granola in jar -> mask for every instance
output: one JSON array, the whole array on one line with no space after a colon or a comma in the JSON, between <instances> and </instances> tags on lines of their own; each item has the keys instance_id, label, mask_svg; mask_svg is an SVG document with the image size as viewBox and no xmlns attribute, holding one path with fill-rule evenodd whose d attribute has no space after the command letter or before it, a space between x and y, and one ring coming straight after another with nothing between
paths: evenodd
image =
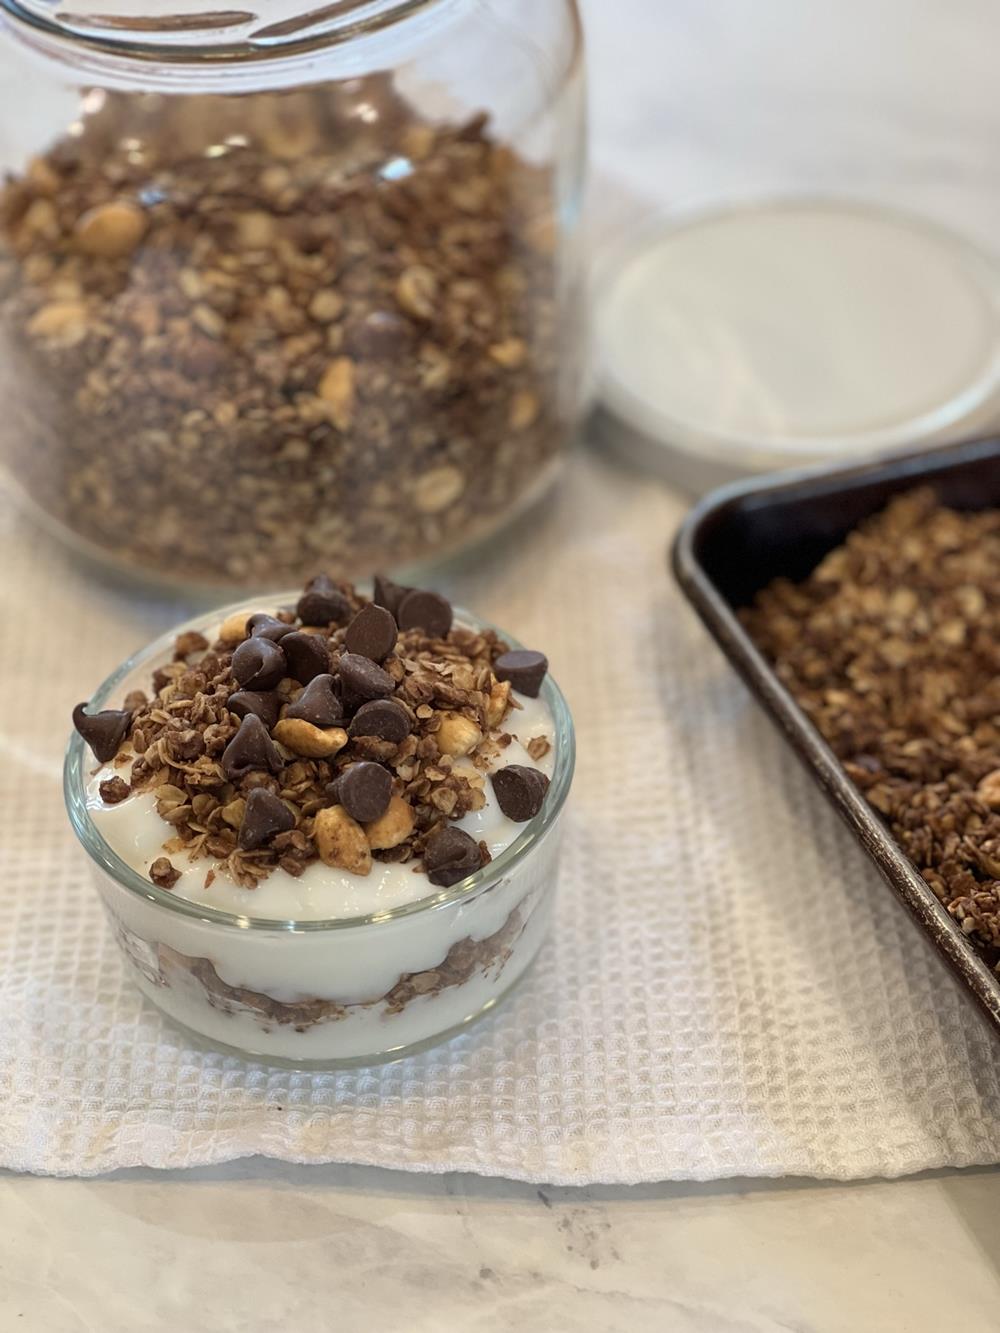
<instances>
[{"instance_id":1,"label":"granola in jar","mask_svg":"<svg viewBox=\"0 0 1000 1333\"><path fill-rule=\"evenodd\" d=\"M566 389L566 366L576 355L567 342L556 230L557 186L553 169L526 161L494 134L487 116L432 124L417 114L386 75L249 97L93 92L77 125L0 188L0 376L5 398L0 454L34 505L90 551L160 579L216 585L291 581L327 564L348 571L439 556L485 533L545 487L572 423L574 394Z\"/></svg>"}]
</instances>

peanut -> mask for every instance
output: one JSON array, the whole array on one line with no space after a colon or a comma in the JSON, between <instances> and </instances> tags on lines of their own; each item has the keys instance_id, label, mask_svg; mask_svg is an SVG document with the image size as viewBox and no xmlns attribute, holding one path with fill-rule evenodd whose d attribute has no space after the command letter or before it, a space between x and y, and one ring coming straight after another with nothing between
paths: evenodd
<instances>
[{"instance_id":1,"label":"peanut","mask_svg":"<svg viewBox=\"0 0 1000 1333\"><path fill-rule=\"evenodd\" d=\"M335 290L327 288L317 291L311 300L309 306L309 315L319 323L326 324L335 321L342 312L345 304L344 300Z\"/></svg>"},{"instance_id":2,"label":"peanut","mask_svg":"<svg viewBox=\"0 0 1000 1333\"><path fill-rule=\"evenodd\" d=\"M218 637L225 645L236 645L248 637L247 625L248 615L244 612L237 612L229 616L224 620L219 628Z\"/></svg>"},{"instance_id":3,"label":"peanut","mask_svg":"<svg viewBox=\"0 0 1000 1333\"><path fill-rule=\"evenodd\" d=\"M387 811L376 820L366 824L364 828L369 847L373 850L386 850L398 846L410 836L415 826L415 817L412 807L400 796L392 795Z\"/></svg>"},{"instance_id":4,"label":"peanut","mask_svg":"<svg viewBox=\"0 0 1000 1333\"><path fill-rule=\"evenodd\" d=\"M510 681L495 681L490 692L487 710L487 724L492 729L498 727L502 722L510 706L510 699L512 687Z\"/></svg>"},{"instance_id":5,"label":"peanut","mask_svg":"<svg viewBox=\"0 0 1000 1333\"><path fill-rule=\"evenodd\" d=\"M459 469L452 465L444 465L427 471L416 483L414 497L417 508L423 513L432 514L437 513L449 507L459 499L465 488L465 478Z\"/></svg>"},{"instance_id":6,"label":"peanut","mask_svg":"<svg viewBox=\"0 0 1000 1333\"><path fill-rule=\"evenodd\" d=\"M148 222L146 215L140 207L128 201L118 200L97 206L87 211L77 221L75 231L79 248L89 255L106 258L120 258L130 255L137 247L146 233Z\"/></svg>"},{"instance_id":7,"label":"peanut","mask_svg":"<svg viewBox=\"0 0 1000 1333\"><path fill-rule=\"evenodd\" d=\"M76 332L81 332L85 329L87 313L86 305L78 301L58 301L46 304L37 311L28 323L28 330L31 335L37 337L63 337Z\"/></svg>"},{"instance_id":8,"label":"peanut","mask_svg":"<svg viewBox=\"0 0 1000 1333\"><path fill-rule=\"evenodd\" d=\"M310 758L328 758L340 751L347 743L348 737L346 731L338 727L321 728L301 719L287 718L278 722L271 731L273 739L297 755Z\"/></svg>"},{"instance_id":9,"label":"peanut","mask_svg":"<svg viewBox=\"0 0 1000 1333\"><path fill-rule=\"evenodd\" d=\"M439 728L435 735L438 748L441 753L455 757L468 755L479 745L484 736L477 725L462 714L447 712L442 715Z\"/></svg>"},{"instance_id":10,"label":"peanut","mask_svg":"<svg viewBox=\"0 0 1000 1333\"><path fill-rule=\"evenodd\" d=\"M423 265L416 264L406 268L400 276L396 288L396 299L401 308L408 314L422 320L431 320L435 314L438 291L438 282L432 270Z\"/></svg>"},{"instance_id":11,"label":"peanut","mask_svg":"<svg viewBox=\"0 0 1000 1333\"><path fill-rule=\"evenodd\" d=\"M989 773L982 778L977 788L977 798L993 810L1000 810L1000 768Z\"/></svg>"},{"instance_id":12,"label":"peanut","mask_svg":"<svg viewBox=\"0 0 1000 1333\"><path fill-rule=\"evenodd\" d=\"M491 346L489 350L490 357L505 369L515 369L524 364L527 352L527 347L523 340L515 337L511 337Z\"/></svg>"},{"instance_id":13,"label":"peanut","mask_svg":"<svg viewBox=\"0 0 1000 1333\"><path fill-rule=\"evenodd\" d=\"M353 361L348 357L338 357L331 362L324 373L318 385L318 394L325 404L329 418L338 430L344 431L349 428L354 415L355 403L355 370Z\"/></svg>"},{"instance_id":14,"label":"peanut","mask_svg":"<svg viewBox=\"0 0 1000 1333\"><path fill-rule=\"evenodd\" d=\"M322 809L316 813L314 820L313 835L320 857L325 864L344 869L357 875L368 875L372 868L372 858L369 842L362 827L339 805Z\"/></svg>"}]
</instances>

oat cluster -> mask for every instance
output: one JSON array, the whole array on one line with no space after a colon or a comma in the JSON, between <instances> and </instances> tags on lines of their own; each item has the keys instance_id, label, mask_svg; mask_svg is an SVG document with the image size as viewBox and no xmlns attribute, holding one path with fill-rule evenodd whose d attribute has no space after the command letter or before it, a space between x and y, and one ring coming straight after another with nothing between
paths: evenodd
<instances>
[{"instance_id":1,"label":"oat cluster","mask_svg":"<svg viewBox=\"0 0 1000 1333\"><path fill-rule=\"evenodd\" d=\"M743 618L750 633L928 883L965 932L986 949L995 964L1000 956L1000 510L960 513L940 505L930 488L907 493L860 527L800 585L780 579L762 592Z\"/></svg>"}]
</instances>

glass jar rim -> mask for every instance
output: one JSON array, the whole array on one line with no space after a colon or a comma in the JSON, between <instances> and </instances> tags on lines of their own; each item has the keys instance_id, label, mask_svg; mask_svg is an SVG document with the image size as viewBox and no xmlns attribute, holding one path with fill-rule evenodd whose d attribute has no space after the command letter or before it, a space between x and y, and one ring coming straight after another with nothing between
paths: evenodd
<instances>
[{"instance_id":1,"label":"glass jar rim","mask_svg":"<svg viewBox=\"0 0 1000 1333\"><path fill-rule=\"evenodd\" d=\"M319 7L309 6L276 22L261 19L252 10L205 8L203 12L185 16L167 12L158 20L143 15L127 19L112 15L74 14L64 9L56 17L26 0L0 0L0 15L49 51L65 46L131 62L197 66L212 64L233 65L271 61L312 54L381 32L427 11L451 8L463 0L337 0Z\"/></svg>"},{"instance_id":2,"label":"glass jar rim","mask_svg":"<svg viewBox=\"0 0 1000 1333\"><path fill-rule=\"evenodd\" d=\"M65 755L63 788L66 807L75 834L93 862L114 881L134 895L180 915L229 928L276 933L307 933L375 926L470 900L492 887L528 855L557 822L570 788L575 766L575 731L569 707L561 690L549 672L542 685L541 696L551 711L554 724L554 771L543 808L491 862L456 885L393 908L353 917L305 919L258 918L203 905L159 887L132 868L109 846L93 820L86 796L90 752L78 732L72 732ZM259 610L262 599L281 605L296 600L300 590L290 590L255 599L245 599L199 615L167 631L126 660L104 680L91 697L90 707L100 709L107 704L129 673L171 654L176 635L189 630L204 630L241 611ZM494 629L513 650L524 646L494 624L455 606L455 621L472 629Z\"/></svg>"},{"instance_id":3,"label":"glass jar rim","mask_svg":"<svg viewBox=\"0 0 1000 1333\"><path fill-rule=\"evenodd\" d=\"M404 26L417 37L450 13L469 9L469 0L330 0L317 6L309 0L300 9L278 20L262 20L250 9L212 9L207 3L201 13L187 16L168 11L158 22L145 15L126 19L107 14L73 13L64 7L56 16L36 0L0 0L0 28L5 22L24 42L43 54L58 57L72 52L78 60L85 55L93 62L87 73L120 73L135 68L148 80L155 73L156 89L173 87L175 76L181 78L196 71L228 69L238 78L240 70L289 64L296 72L304 61L339 48L346 52ZM573 38L566 61L566 76L578 67L583 47L583 31L578 0L561 0L569 18ZM352 77L352 69L346 69L341 77Z\"/></svg>"}]
</instances>

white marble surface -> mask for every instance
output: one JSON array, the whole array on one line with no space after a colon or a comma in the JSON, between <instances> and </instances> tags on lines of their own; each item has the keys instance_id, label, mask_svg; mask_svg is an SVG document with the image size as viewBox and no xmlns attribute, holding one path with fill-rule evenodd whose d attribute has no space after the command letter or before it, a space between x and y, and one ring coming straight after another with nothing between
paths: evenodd
<instances>
[{"instance_id":1,"label":"white marble surface","mask_svg":"<svg viewBox=\"0 0 1000 1333\"><path fill-rule=\"evenodd\" d=\"M186 1174L137 1172L90 1181L0 1178L0 1329L30 1333L393 1333L502 1333L971 1333L989 1333L998 1327L1000 1241L996 1225L1000 1180L992 1171L845 1187L800 1182L650 1186L631 1189L547 1189L463 1176L425 1177L351 1168L298 1168L255 1160Z\"/></svg>"},{"instance_id":2,"label":"white marble surface","mask_svg":"<svg viewBox=\"0 0 1000 1333\"><path fill-rule=\"evenodd\" d=\"M1000 1174L990 1170L843 1186L794 1181L651 1186L630 1190L552 1190L466 1177L419 1177L352 1168L298 1168L255 1160L187 1173L130 1172L106 1179L71 1181L0 1176L0 1329L63 1333L172 1329L182 1333L297 1333L468 1330L700 1331L793 1330L802 1333L984 1331L1000 1328ZM993 67L1000 34L1000 9L986 0L610 0L589 0L599 239L665 205L684 205L771 189L836 189L916 208L991 245L1000 208L1000 106Z\"/></svg>"}]
</instances>

